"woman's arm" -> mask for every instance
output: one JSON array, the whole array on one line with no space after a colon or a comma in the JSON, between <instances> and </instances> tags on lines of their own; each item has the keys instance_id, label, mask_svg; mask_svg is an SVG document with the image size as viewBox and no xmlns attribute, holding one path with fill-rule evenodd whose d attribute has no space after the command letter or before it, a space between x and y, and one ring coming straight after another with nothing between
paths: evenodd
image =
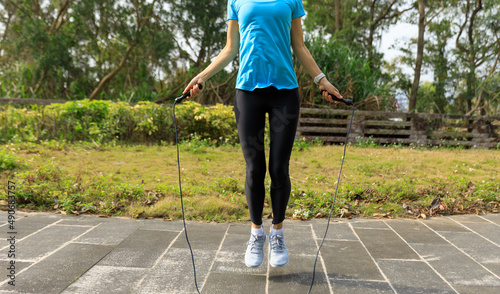
<instances>
[{"instance_id":1,"label":"woman's arm","mask_svg":"<svg viewBox=\"0 0 500 294\"><path fill-rule=\"evenodd\" d=\"M234 58L238 52L239 48L239 26L237 20L231 19L228 24L227 39L226 45L223 49L211 64L204 70L193 79L188 85L183 92L183 94L192 89L190 97L193 98L199 94L203 90L198 89L197 83L203 85L206 81L218 72L227 66Z\"/></svg>"},{"instance_id":2,"label":"woman's arm","mask_svg":"<svg viewBox=\"0 0 500 294\"><path fill-rule=\"evenodd\" d=\"M322 72L317 65L312 56L310 52L304 43L302 25L300 16L292 20L291 27L291 43L293 51L297 57L299 61L304 67L309 74L314 78ZM322 93L322 97L328 101L339 103L333 100L328 93L333 94L339 98L343 98L337 89L330 83L326 77L323 77L319 82L319 86L320 90L326 90L327 92Z\"/></svg>"}]
</instances>

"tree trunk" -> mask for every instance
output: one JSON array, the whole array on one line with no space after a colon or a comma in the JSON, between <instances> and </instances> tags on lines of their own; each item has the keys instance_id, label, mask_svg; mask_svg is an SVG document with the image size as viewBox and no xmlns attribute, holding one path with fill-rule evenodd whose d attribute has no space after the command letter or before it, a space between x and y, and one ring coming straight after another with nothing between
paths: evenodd
<instances>
[{"instance_id":1,"label":"tree trunk","mask_svg":"<svg viewBox=\"0 0 500 294\"><path fill-rule=\"evenodd\" d=\"M117 68L114 69L103 78L100 82L96 88L92 93L89 98L89 100L92 100L96 98L102 91L105 87L113 78L116 74L118 74L125 64L131 51L134 47L133 45L130 45L127 49L120 62L120 63Z\"/></svg>"},{"instance_id":2,"label":"tree trunk","mask_svg":"<svg viewBox=\"0 0 500 294\"><path fill-rule=\"evenodd\" d=\"M335 31L339 31L342 29L341 24L341 11L340 0L336 0L334 1L335 17Z\"/></svg>"},{"instance_id":3,"label":"tree trunk","mask_svg":"<svg viewBox=\"0 0 500 294\"><path fill-rule=\"evenodd\" d=\"M470 24L468 30L468 37L470 46L469 57L469 72L467 76L467 88L468 86L467 93L468 93L467 98L467 112L472 111L472 100L476 95L476 77L475 73L476 67L476 52L479 50L475 48L474 29L474 22L476 17L479 12L483 8L482 4L482 0L476 0L476 7L472 13L470 20Z\"/></svg>"},{"instance_id":4,"label":"tree trunk","mask_svg":"<svg viewBox=\"0 0 500 294\"><path fill-rule=\"evenodd\" d=\"M420 79L422 62L423 60L424 43L425 21L425 0L418 0L419 20L419 28L417 50L417 55L416 62L414 79L410 95L409 108L409 112L415 112L416 106L417 96Z\"/></svg>"},{"instance_id":5,"label":"tree trunk","mask_svg":"<svg viewBox=\"0 0 500 294\"><path fill-rule=\"evenodd\" d=\"M434 69L435 73L436 89L436 105L438 113L445 113L445 108L447 103L446 98L446 93L445 89L447 74L447 60L445 56L446 44L447 39L442 41L442 35L438 35L438 61Z\"/></svg>"}]
</instances>

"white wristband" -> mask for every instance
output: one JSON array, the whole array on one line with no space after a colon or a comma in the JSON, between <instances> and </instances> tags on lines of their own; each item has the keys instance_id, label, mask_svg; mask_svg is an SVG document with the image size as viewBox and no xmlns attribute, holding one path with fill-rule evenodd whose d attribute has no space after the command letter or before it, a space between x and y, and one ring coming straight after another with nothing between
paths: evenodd
<instances>
[{"instance_id":1,"label":"white wristband","mask_svg":"<svg viewBox=\"0 0 500 294\"><path fill-rule=\"evenodd\" d=\"M317 84L318 84L320 80L324 77L325 77L325 74L323 73L321 73L314 78L314 83Z\"/></svg>"}]
</instances>

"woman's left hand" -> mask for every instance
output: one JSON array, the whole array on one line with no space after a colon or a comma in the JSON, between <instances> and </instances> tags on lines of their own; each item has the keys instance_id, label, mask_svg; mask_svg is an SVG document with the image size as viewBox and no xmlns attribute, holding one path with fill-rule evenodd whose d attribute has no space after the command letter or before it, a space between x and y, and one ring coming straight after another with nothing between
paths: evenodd
<instances>
[{"instance_id":1,"label":"woman's left hand","mask_svg":"<svg viewBox=\"0 0 500 294\"><path fill-rule=\"evenodd\" d=\"M340 103L338 101L334 101L331 96L331 94L335 95L335 96L340 99L344 99L343 98L339 91L328 81L326 77L325 77L320 80L319 84L319 88L322 94L322 97L326 100L330 102ZM322 91L327 91L325 92Z\"/></svg>"}]
</instances>

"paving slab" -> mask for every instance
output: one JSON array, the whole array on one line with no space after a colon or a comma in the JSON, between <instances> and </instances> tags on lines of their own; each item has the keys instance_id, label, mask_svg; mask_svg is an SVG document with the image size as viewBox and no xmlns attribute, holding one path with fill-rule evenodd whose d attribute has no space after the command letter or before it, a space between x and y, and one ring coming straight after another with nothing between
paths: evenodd
<instances>
[{"instance_id":1,"label":"paving slab","mask_svg":"<svg viewBox=\"0 0 500 294\"><path fill-rule=\"evenodd\" d=\"M125 293L129 293L133 288L146 273L148 269L140 268L127 267L105 266L96 265L84 274L76 281L67 287L62 293L78 293L85 294L89 293L102 294L114 293L118 294Z\"/></svg>"},{"instance_id":2,"label":"paving slab","mask_svg":"<svg viewBox=\"0 0 500 294\"><path fill-rule=\"evenodd\" d=\"M438 244L448 244L448 242L442 238L437 234L425 226L420 222L416 220L395 220L386 222L387 225L395 231L408 243Z\"/></svg>"},{"instance_id":3,"label":"paving slab","mask_svg":"<svg viewBox=\"0 0 500 294\"><path fill-rule=\"evenodd\" d=\"M70 244L57 251L47 258L33 265L22 272L16 275L16 290L20 293L60 293L70 284L94 265L99 260L113 249L115 246L103 245L77 244ZM11 290L7 284L1 284L0 290Z\"/></svg>"},{"instance_id":4,"label":"paving slab","mask_svg":"<svg viewBox=\"0 0 500 294\"><path fill-rule=\"evenodd\" d=\"M477 261L481 263L493 263L500 264L500 247L480 237L476 234L472 233L464 233L444 232L440 233L450 242L468 254Z\"/></svg>"},{"instance_id":5,"label":"paving slab","mask_svg":"<svg viewBox=\"0 0 500 294\"><path fill-rule=\"evenodd\" d=\"M325 239L328 240L348 240L357 241L358 239L351 228L348 222L333 222L329 224L327 235ZM326 227L326 221L312 221L311 224L315 233L317 240L322 240L325 233Z\"/></svg>"},{"instance_id":6,"label":"paving slab","mask_svg":"<svg viewBox=\"0 0 500 294\"><path fill-rule=\"evenodd\" d=\"M160 294L173 293L195 293L193 271L191 260L191 256L187 248L170 248L167 252L152 269L148 271L140 282L133 289L133 293L139 293L143 294L150 293ZM197 275L197 282L200 289L203 287L205 278L206 278L213 260L216 254L216 250L206 250L194 248L194 255Z\"/></svg>"},{"instance_id":7,"label":"paving slab","mask_svg":"<svg viewBox=\"0 0 500 294\"><path fill-rule=\"evenodd\" d=\"M288 265L284 267L276 267L278 268L269 267L268 282L268 293L288 293L286 294L298 293L302 294L308 292L312 279L312 269L314 264L315 256L310 256L290 255L290 260ZM330 292L327 279L324 272L320 259L318 257L313 288L313 293L328 293Z\"/></svg>"},{"instance_id":8,"label":"paving slab","mask_svg":"<svg viewBox=\"0 0 500 294\"><path fill-rule=\"evenodd\" d=\"M187 227L188 236L190 244L195 248L199 248L205 250L217 250L220 245L220 243L228 228L229 224L202 223L194 222L189 224ZM183 234L182 238L178 238L171 247L178 248L187 248L188 246L186 239Z\"/></svg>"},{"instance_id":9,"label":"paving slab","mask_svg":"<svg viewBox=\"0 0 500 294\"><path fill-rule=\"evenodd\" d=\"M487 222L483 223L461 223L465 226L472 231L486 238L495 243L495 244L500 246L500 226Z\"/></svg>"},{"instance_id":10,"label":"paving slab","mask_svg":"<svg viewBox=\"0 0 500 294\"><path fill-rule=\"evenodd\" d=\"M461 223L469 223L471 222L476 223L487 223L488 221L478 215L452 215L454 216L450 216L451 219Z\"/></svg>"},{"instance_id":11,"label":"paving slab","mask_svg":"<svg viewBox=\"0 0 500 294\"><path fill-rule=\"evenodd\" d=\"M419 256L395 233L391 230L368 229L362 228L354 228L355 231L370 253L375 258L406 259L419 259Z\"/></svg>"},{"instance_id":12,"label":"paving slab","mask_svg":"<svg viewBox=\"0 0 500 294\"><path fill-rule=\"evenodd\" d=\"M483 268L480 264L462 253L457 249L451 245L431 244L412 244L412 247L438 272L450 283L452 284L472 286L500 286L500 280L487 270Z\"/></svg>"},{"instance_id":13,"label":"paving slab","mask_svg":"<svg viewBox=\"0 0 500 294\"><path fill-rule=\"evenodd\" d=\"M385 223L381 220L364 220L360 221L356 221L350 222L351 226L354 228L364 228L383 229L389 229Z\"/></svg>"},{"instance_id":14,"label":"paving slab","mask_svg":"<svg viewBox=\"0 0 500 294\"><path fill-rule=\"evenodd\" d=\"M456 293L439 275L435 273L431 267L422 261L381 260L380 260L378 262L380 267L398 293L426 293L447 294Z\"/></svg>"},{"instance_id":15,"label":"paving slab","mask_svg":"<svg viewBox=\"0 0 500 294\"><path fill-rule=\"evenodd\" d=\"M326 240L321 250L321 254L324 259L328 275L330 279L342 279L375 280L385 280L373 260L359 241L344 241Z\"/></svg>"},{"instance_id":16,"label":"paving slab","mask_svg":"<svg viewBox=\"0 0 500 294\"><path fill-rule=\"evenodd\" d=\"M496 213L498 214L491 214L479 215L482 217L498 225L500 225L500 214Z\"/></svg>"},{"instance_id":17,"label":"paving slab","mask_svg":"<svg viewBox=\"0 0 500 294\"><path fill-rule=\"evenodd\" d=\"M16 242L16 259L25 260L37 260L42 258L64 244L72 240L93 227L69 227L56 225L45 227L37 233L29 236L21 240ZM8 248L0 250L0 256L7 256Z\"/></svg>"},{"instance_id":18,"label":"paving slab","mask_svg":"<svg viewBox=\"0 0 500 294\"><path fill-rule=\"evenodd\" d=\"M450 217L436 217L426 220L401 220L333 219L321 253L324 263L318 260L315 285L312 293L438 293L500 293L499 230L499 215L462 215ZM2 280L0 293L128 293L195 293L191 258L184 235L182 221L164 221L160 219L134 219L119 217L106 218L84 215L77 216L18 212L18 227L27 238L17 243L19 251L28 252L28 259L16 258L16 292ZM326 218L312 221L285 220L285 234L291 262L283 268L271 268L267 261L269 246L266 241L264 264L255 270L244 266L244 255L250 232L250 223L221 223L187 222L189 236L195 257L198 284L203 293L307 293L312 276L312 269L317 248L326 227ZM6 268L10 259L0 254L0 268ZM268 234L272 220L265 219L264 228ZM7 234L6 224L0 226L0 234ZM0 211L0 219L7 216L6 212Z\"/></svg>"},{"instance_id":19,"label":"paving slab","mask_svg":"<svg viewBox=\"0 0 500 294\"><path fill-rule=\"evenodd\" d=\"M266 276L264 275L238 274L240 273L223 273L215 272L210 274L207 281L206 285L203 289L203 293L225 294L230 293L265 293L266 283ZM194 291L190 291L188 292L181 292L184 293L194 293ZM180 291L175 293L181 293Z\"/></svg>"},{"instance_id":20,"label":"paving slab","mask_svg":"<svg viewBox=\"0 0 500 294\"><path fill-rule=\"evenodd\" d=\"M486 267L486 268L492 272L498 277L500 277L500 264L498 263L482 263L482 265Z\"/></svg>"},{"instance_id":21,"label":"paving slab","mask_svg":"<svg viewBox=\"0 0 500 294\"><path fill-rule=\"evenodd\" d=\"M374 281L352 280L331 280L333 291L335 293L339 293L339 294L343 293L376 294L393 294L395 293L390 286L388 282L382 281Z\"/></svg>"},{"instance_id":22,"label":"paving slab","mask_svg":"<svg viewBox=\"0 0 500 294\"><path fill-rule=\"evenodd\" d=\"M461 294L496 294L500 293L500 287L490 286L471 286L457 285L453 285L456 290Z\"/></svg>"},{"instance_id":23,"label":"paving slab","mask_svg":"<svg viewBox=\"0 0 500 294\"><path fill-rule=\"evenodd\" d=\"M443 217L435 217L425 220L421 220L422 223L428 226L432 229L439 232L443 231L458 232L468 232L468 230L455 222L447 218Z\"/></svg>"},{"instance_id":24,"label":"paving slab","mask_svg":"<svg viewBox=\"0 0 500 294\"><path fill-rule=\"evenodd\" d=\"M315 241L312 237L312 229L310 225L302 225L298 226L294 226L293 230L285 231L285 239L286 245L290 255L304 254L305 255L316 255L317 250L317 246ZM269 244L269 240L267 240L266 245L268 248ZM303 237L307 235L309 237Z\"/></svg>"},{"instance_id":25,"label":"paving slab","mask_svg":"<svg viewBox=\"0 0 500 294\"><path fill-rule=\"evenodd\" d=\"M15 259L13 259L14 263L12 266L11 260L0 260L0 269L5 270L5 275L10 274L11 269L12 269L17 273L32 265L35 262L26 262ZM1 277L4 278L4 276Z\"/></svg>"},{"instance_id":26,"label":"paving slab","mask_svg":"<svg viewBox=\"0 0 500 294\"><path fill-rule=\"evenodd\" d=\"M75 240L75 242L94 244L100 244L117 245L120 243L131 234L141 226L141 223L133 220L124 220L114 219L100 224L95 228L84 235Z\"/></svg>"},{"instance_id":27,"label":"paving slab","mask_svg":"<svg viewBox=\"0 0 500 294\"><path fill-rule=\"evenodd\" d=\"M28 215L24 214L17 215L20 213L16 211L16 220L15 225L16 239L21 239L41 229L46 226L56 222L61 219L53 215L39 214L32 214ZM10 234L8 233L9 229L7 226L7 212L1 211L2 213L0 214L2 222L2 224L5 220L5 226L0 227L0 238L4 239L8 238Z\"/></svg>"},{"instance_id":28,"label":"paving slab","mask_svg":"<svg viewBox=\"0 0 500 294\"><path fill-rule=\"evenodd\" d=\"M105 266L132 267L150 268L169 246L172 241L180 234L180 232L141 230L136 230L124 240L109 254L98 263L98 265Z\"/></svg>"},{"instance_id":29,"label":"paving slab","mask_svg":"<svg viewBox=\"0 0 500 294\"><path fill-rule=\"evenodd\" d=\"M170 231L179 232L183 230L183 222L181 221L166 221L154 219L142 219L137 221L142 224L140 228L139 226L139 230L149 230L166 231Z\"/></svg>"}]
</instances>

